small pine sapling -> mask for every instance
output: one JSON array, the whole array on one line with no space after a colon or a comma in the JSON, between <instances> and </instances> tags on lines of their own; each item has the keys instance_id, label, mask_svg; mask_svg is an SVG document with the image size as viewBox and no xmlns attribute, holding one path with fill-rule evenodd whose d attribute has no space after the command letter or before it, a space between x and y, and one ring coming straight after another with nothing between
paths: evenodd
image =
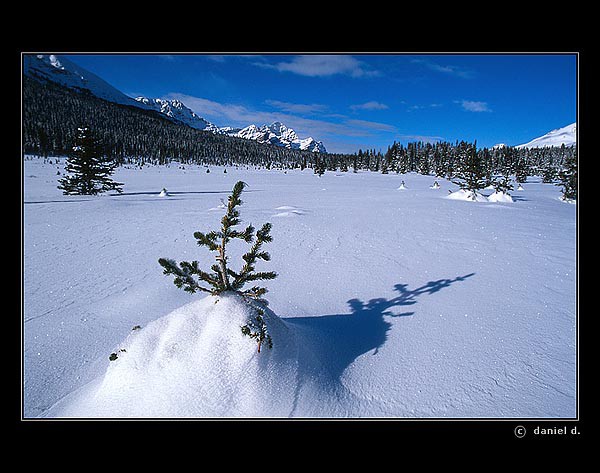
<instances>
[{"instance_id":1,"label":"small pine sapling","mask_svg":"<svg viewBox=\"0 0 600 473\"><path fill-rule=\"evenodd\" d=\"M257 260L270 261L270 254L262 250L263 245L272 241L270 223L265 223L257 232L251 224L242 231L235 229L241 222L238 208L242 203L240 196L246 184L239 180L235 185L228 201L225 215L221 218L221 230L205 233L198 231L194 233L198 245L207 247L210 251L216 253L215 262L211 267L212 272L201 270L198 261L189 262L185 261L178 263L171 259L161 258L157 261L163 268L163 274L174 276L174 284L186 292L195 293L200 290L216 296L229 291L267 305L268 303L263 297L268 290L264 287L255 285L244 290L245 284L257 281L273 279L278 275L274 272L259 272L255 270ZM228 266L227 246L233 239L239 239L251 245L250 249L242 257L244 263L240 271L236 272ZM261 320L256 322L260 339L261 324L266 325L259 308L257 310ZM247 330L241 331L245 336L253 333L249 326ZM269 336L268 346L273 346ZM265 340L265 334L258 345Z\"/></svg>"}]
</instances>

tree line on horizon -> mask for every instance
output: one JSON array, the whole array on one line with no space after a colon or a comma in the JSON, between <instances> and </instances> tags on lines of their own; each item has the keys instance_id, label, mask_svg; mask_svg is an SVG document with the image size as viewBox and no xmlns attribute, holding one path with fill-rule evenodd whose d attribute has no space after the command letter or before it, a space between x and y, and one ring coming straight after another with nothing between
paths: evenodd
<instances>
[{"instance_id":1,"label":"tree line on horizon","mask_svg":"<svg viewBox=\"0 0 600 473\"><path fill-rule=\"evenodd\" d=\"M268 169L311 169L320 176L327 171L346 172L366 171L402 174L412 172L454 179L463 172L469 158L485 181L491 182L491 176L513 175L518 183L525 182L527 176L540 176L544 182L555 182L568 166L576 165L577 147L520 148L512 147L477 148L477 144L465 141L413 142L405 145L395 142L383 153L372 149L349 153L316 153L276 146L224 135L217 135L173 122L155 112L113 103L48 82L43 83L25 76L23 83L23 153L45 157L70 155L77 131L82 126L88 126L99 142L101 154L118 165L164 165L173 162L211 166L230 166L237 165Z\"/></svg>"}]
</instances>

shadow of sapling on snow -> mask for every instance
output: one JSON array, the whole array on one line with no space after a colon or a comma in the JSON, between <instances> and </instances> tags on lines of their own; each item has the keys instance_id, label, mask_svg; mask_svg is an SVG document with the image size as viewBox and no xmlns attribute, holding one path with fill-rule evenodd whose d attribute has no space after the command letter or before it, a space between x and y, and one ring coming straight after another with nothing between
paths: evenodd
<instances>
[{"instance_id":1,"label":"shadow of sapling on snow","mask_svg":"<svg viewBox=\"0 0 600 473\"><path fill-rule=\"evenodd\" d=\"M322 370L330 383L339 383L343 372L361 355L372 352L375 356L386 341L392 325L390 318L415 316L416 312L414 308L420 296L434 294L458 282L464 281L476 273L471 273L451 279L441 279L429 282L420 287L410 290L407 284L396 284L393 289L399 294L392 299L378 298L372 299L367 302L354 298L347 301L351 312L344 314L290 318L284 318L286 324L297 331L298 343L302 344L305 352L310 352L319 363ZM300 361L300 366L310 364Z\"/></svg>"}]
</instances>

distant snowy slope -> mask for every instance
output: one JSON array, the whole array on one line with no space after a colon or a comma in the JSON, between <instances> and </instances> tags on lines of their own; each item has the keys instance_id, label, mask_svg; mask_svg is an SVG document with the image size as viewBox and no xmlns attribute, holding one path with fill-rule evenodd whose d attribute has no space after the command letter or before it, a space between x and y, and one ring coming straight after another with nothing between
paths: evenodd
<instances>
[{"instance_id":1,"label":"distant snowy slope","mask_svg":"<svg viewBox=\"0 0 600 473\"><path fill-rule=\"evenodd\" d=\"M566 146L576 145L576 140L577 136L576 131L576 122L567 126L553 130L540 137L534 139L527 143L516 146L516 148L525 148L548 147L554 146L559 147L563 144Z\"/></svg>"},{"instance_id":2,"label":"distant snowy slope","mask_svg":"<svg viewBox=\"0 0 600 473\"><path fill-rule=\"evenodd\" d=\"M38 54L40 55L23 55L23 71L24 75L43 81L50 81L75 90L79 92L86 91L99 98L112 102L126 105L130 105L147 108L144 104L141 105L96 75L77 65L72 62L64 56Z\"/></svg>"},{"instance_id":3,"label":"distant snowy slope","mask_svg":"<svg viewBox=\"0 0 600 473\"><path fill-rule=\"evenodd\" d=\"M161 113L169 117L196 129L210 131L215 133L219 133L219 128L198 115L186 106L180 101L175 99L167 100L158 98L136 97L135 101Z\"/></svg>"}]
</instances>

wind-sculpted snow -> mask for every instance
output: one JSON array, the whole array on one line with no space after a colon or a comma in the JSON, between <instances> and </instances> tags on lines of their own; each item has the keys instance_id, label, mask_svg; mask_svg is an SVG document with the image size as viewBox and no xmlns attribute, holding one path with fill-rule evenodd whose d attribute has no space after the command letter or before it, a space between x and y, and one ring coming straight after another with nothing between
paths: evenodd
<instances>
[{"instance_id":1,"label":"wind-sculpted snow","mask_svg":"<svg viewBox=\"0 0 600 473\"><path fill-rule=\"evenodd\" d=\"M64 165L35 158L24 161L23 246L23 405L25 416L257 417L493 417L575 417L577 404L576 205L561 201L561 188L531 176L520 190L510 191L513 202L489 201L495 190L481 189L482 201L463 201L446 198L458 187L443 178L414 174L329 172L317 177L312 170L272 170L206 168L195 166L118 167L113 178L125 183L122 194L65 197L55 186ZM240 325L247 312L233 297L213 298L181 291L163 274L157 258L193 261L207 268L215 261L197 245L192 233L218 227L230 189L239 179L247 183L241 210L243 225L272 222L271 260L256 269L277 271L278 278L267 283L273 349L258 349L255 341L242 335ZM245 248L232 245L229 255L234 268ZM430 188L435 178L441 188Z\"/></svg>"},{"instance_id":2,"label":"wind-sculpted snow","mask_svg":"<svg viewBox=\"0 0 600 473\"><path fill-rule=\"evenodd\" d=\"M253 314L250 304L235 294L225 294L218 297L212 296L192 302L130 333L114 350L116 358L110 362L104 376L54 408L53 416L97 417L186 417L287 416L293 411L298 373L298 348L295 336L281 320L267 308L263 317L275 342L272 350L265 348L258 354L255 342L242 335L240 327L248 322Z\"/></svg>"},{"instance_id":3,"label":"wind-sculpted snow","mask_svg":"<svg viewBox=\"0 0 600 473\"><path fill-rule=\"evenodd\" d=\"M384 344L393 318L414 316L415 311L404 310L416 304L421 296L434 293L473 276L472 273L452 279L435 280L412 290L405 284L396 285L397 296L389 300L380 298L364 302L358 299L348 300L349 313L289 319L285 321L263 306L264 318L274 342L272 349L264 349L258 353L254 342L241 334L240 327L252 319L254 304L233 293L207 297L190 303L150 323L145 327L135 326L124 340L114 349L105 374L59 402L43 416L57 417L171 417L307 417L360 416L364 402L352 393L352 382L344 379L345 370L359 357L371 352L374 356ZM371 403L371 409L380 409L375 403Z\"/></svg>"}]
</instances>

